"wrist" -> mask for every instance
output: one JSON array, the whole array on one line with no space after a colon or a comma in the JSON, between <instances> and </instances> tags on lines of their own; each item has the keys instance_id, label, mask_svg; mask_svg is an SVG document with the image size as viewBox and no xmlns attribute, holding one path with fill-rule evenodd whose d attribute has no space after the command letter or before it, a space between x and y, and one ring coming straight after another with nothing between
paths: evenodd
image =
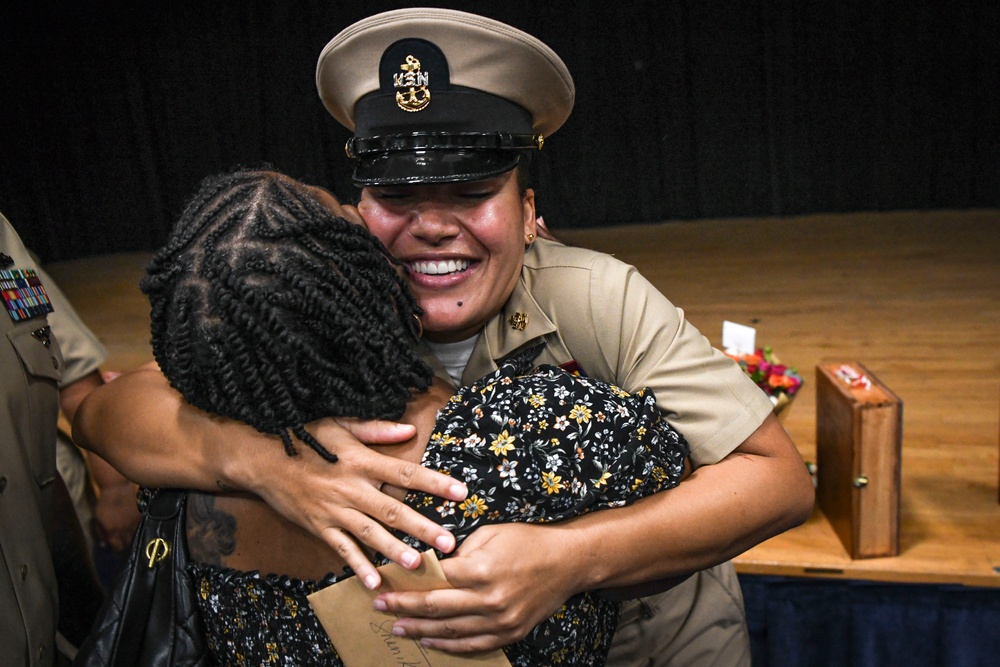
<instances>
[{"instance_id":1,"label":"wrist","mask_svg":"<svg viewBox=\"0 0 1000 667\"><path fill-rule=\"evenodd\" d=\"M545 527L561 531L556 537L560 546L559 552L574 554L574 567L564 569L573 575L571 595L604 588L613 577L613 570L611 566L608 533L601 534L593 529L591 522L586 520L590 515Z\"/></svg>"}]
</instances>

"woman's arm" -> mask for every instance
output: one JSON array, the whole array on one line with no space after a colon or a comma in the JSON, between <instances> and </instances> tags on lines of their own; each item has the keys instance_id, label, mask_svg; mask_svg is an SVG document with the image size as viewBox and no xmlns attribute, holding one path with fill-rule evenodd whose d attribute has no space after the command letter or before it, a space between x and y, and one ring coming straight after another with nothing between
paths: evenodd
<instances>
[{"instance_id":1,"label":"woman's arm","mask_svg":"<svg viewBox=\"0 0 1000 667\"><path fill-rule=\"evenodd\" d=\"M771 416L731 454L717 464L702 466L676 488L656 494L625 508L595 513L557 524L539 525L517 524L484 528L471 535L454 557L441 563L454 589L419 593L384 593L376 604L403 617L394 627L409 636L424 637L428 646L459 652L486 650L517 641L576 592L599 588L622 587L689 574L725 561L768 538L803 522L809 516L815 495L812 483L801 457L777 419Z\"/></svg>"},{"instance_id":2,"label":"woman's arm","mask_svg":"<svg viewBox=\"0 0 1000 667\"><path fill-rule=\"evenodd\" d=\"M454 500L464 500L466 489L459 481L411 463L383 455L362 443L387 444L408 440L414 433L412 426L387 422L357 422L322 419L307 425L309 431L341 460L334 464L325 463L310 447L298 442L298 456L287 457L278 437L262 434L245 425L210 415L187 404L169 385L153 362L92 392L81 404L74 421L74 440L105 458L129 478L147 486L182 487L203 490L245 490L258 495L281 514L327 543L374 589L380 578L355 539L409 568L419 564L419 553L390 535L385 526L395 527L447 552L455 548L452 534L379 490L383 483L425 491Z\"/></svg>"},{"instance_id":3,"label":"woman's arm","mask_svg":"<svg viewBox=\"0 0 1000 667\"><path fill-rule=\"evenodd\" d=\"M88 468L93 480L100 492L94 510L94 530L99 541L108 545L114 552L120 552L127 548L135 531L139 518L135 497L136 490L135 485L101 457L91 452L87 459ZM103 376L98 369L59 389L61 412L71 424L79 406L91 392L105 384ZM83 526L84 531L91 530L91 526Z\"/></svg>"}]
</instances>

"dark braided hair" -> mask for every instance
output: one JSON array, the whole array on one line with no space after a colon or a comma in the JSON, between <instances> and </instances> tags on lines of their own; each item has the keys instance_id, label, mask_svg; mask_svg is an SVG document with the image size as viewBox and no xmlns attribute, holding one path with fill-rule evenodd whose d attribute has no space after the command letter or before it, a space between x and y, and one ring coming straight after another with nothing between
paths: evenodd
<instances>
[{"instance_id":1,"label":"dark braided hair","mask_svg":"<svg viewBox=\"0 0 1000 667\"><path fill-rule=\"evenodd\" d=\"M249 424L261 432L279 435L289 455L296 454L289 431L328 460L337 460L303 428L303 424L325 416L399 419L413 391L427 389L433 373L416 352L420 310L397 270L398 264L375 237L359 226L338 217L308 193L303 185L275 172L245 170L206 179L184 211L165 246L154 256L140 285L151 303L151 334L153 354L170 383L192 406Z\"/></svg>"}]
</instances>

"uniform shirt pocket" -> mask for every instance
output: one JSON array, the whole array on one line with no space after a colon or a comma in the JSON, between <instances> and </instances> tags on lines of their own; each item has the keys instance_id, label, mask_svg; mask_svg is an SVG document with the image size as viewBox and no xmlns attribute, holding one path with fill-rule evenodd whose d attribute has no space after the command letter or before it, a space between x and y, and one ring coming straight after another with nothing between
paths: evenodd
<instances>
[{"instance_id":1,"label":"uniform shirt pocket","mask_svg":"<svg viewBox=\"0 0 1000 667\"><path fill-rule=\"evenodd\" d=\"M37 484L44 485L53 481L56 473L55 460L56 425L58 414L58 385L62 378L63 358L57 341L44 319L22 322L6 333L21 364L27 397L27 410L14 418L27 435L26 441L38 446L29 446L27 453L34 478Z\"/></svg>"}]
</instances>

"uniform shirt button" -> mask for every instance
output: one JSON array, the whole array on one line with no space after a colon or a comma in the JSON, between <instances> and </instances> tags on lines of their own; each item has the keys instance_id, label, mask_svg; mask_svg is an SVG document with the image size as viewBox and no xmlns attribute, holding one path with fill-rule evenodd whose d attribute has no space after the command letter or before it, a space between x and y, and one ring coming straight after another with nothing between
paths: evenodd
<instances>
[{"instance_id":1,"label":"uniform shirt button","mask_svg":"<svg viewBox=\"0 0 1000 667\"><path fill-rule=\"evenodd\" d=\"M26 580L28 573L28 565L23 563L20 567L20 573L22 580Z\"/></svg>"},{"instance_id":2,"label":"uniform shirt button","mask_svg":"<svg viewBox=\"0 0 1000 667\"><path fill-rule=\"evenodd\" d=\"M6 488L7 484L7 478L5 477L0 477L0 494L2 494Z\"/></svg>"}]
</instances>

